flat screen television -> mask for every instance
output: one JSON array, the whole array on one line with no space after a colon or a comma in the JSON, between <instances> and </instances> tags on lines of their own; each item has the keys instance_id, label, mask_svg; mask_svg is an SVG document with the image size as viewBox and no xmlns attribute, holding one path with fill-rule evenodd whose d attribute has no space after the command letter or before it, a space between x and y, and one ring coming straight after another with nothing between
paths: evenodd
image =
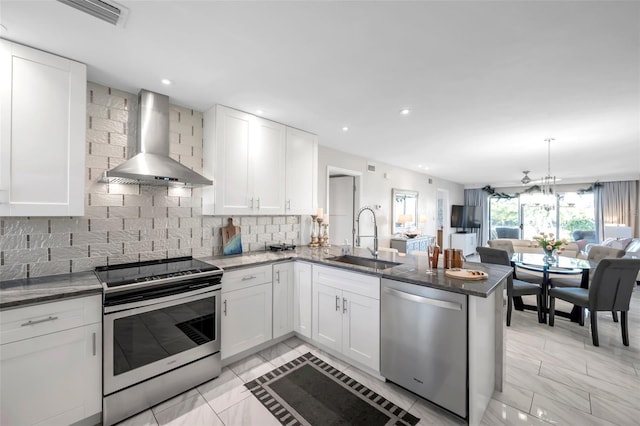
<instances>
[{"instance_id":1,"label":"flat screen television","mask_svg":"<svg viewBox=\"0 0 640 426\"><path fill-rule=\"evenodd\" d=\"M451 214L451 227L456 228L473 229L480 228L481 224L481 216L480 218L481 209L475 206L459 205L452 205Z\"/></svg>"}]
</instances>

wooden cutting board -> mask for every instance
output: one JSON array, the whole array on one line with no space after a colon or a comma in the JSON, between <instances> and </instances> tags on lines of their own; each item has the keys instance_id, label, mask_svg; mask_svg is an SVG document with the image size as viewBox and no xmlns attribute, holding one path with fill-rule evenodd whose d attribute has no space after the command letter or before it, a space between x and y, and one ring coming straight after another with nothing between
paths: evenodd
<instances>
[{"instance_id":1,"label":"wooden cutting board","mask_svg":"<svg viewBox=\"0 0 640 426\"><path fill-rule=\"evenodd\" d=\"M445 270L445 276L452 278L458 279L471 280L483 280L488 278L488 274L482 271L465 269L454 268L454 269Z\"/></svg>"},{"instance_id":2,"label":"wooden cutting board","mask_svg":"<svg viewBox=\"0 0 640 426\"><path fill-rule=\"evenodd\" d=\"M240 226L234 226L232 218L228 218L228 224L222 228L223 255L240 254L242 253L241 230Z\"/></svg>"}]
</instances>

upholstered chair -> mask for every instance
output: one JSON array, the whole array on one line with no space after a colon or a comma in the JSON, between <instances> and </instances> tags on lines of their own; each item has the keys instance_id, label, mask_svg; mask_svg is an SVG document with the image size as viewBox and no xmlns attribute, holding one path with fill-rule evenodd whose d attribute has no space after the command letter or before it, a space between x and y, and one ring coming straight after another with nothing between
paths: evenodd
<instances>
[{"instance_id":1,"label":"upholstered chair","mask_svg":"<svg viewBox=\"0 0 640 426\"><path fill-rule=\"evenodd\" d=\"M592 246L588 254L587 260L597 263L606 258L620 258L625 255L625 251L623 250L602 246ZM576 277L566 276L552 277L549 284L553 287L580 287L581 283L581 276L577 275Z\"/></svg>"},{"instance_id":2,"label":"upholstered chair","mask_svg":"<svg viewBox=\"0 0 640 426\"><path fill-rule=\"evenodd\" d=\"M489 247L491 248L498 249L506 250L510 257L514 254L515 250L512 241L504 239L502 240L498 239L500 240L489 240L488 243Z\"/></svg>"},{"instance_id":3,"label":"upholstered chair","mask_svg":"<svg viewBox=\"0 0 640 426\"><path fill-rule=\"evenodd\" d=\"M542 284L542 275L540 274L531 273L516 269L514 272L514 278L519 279L519 280L540 285ZM489 240L488 244L491 248L504 250L508 252L510 259L515 251L512 241L505 239L498 239L494 240Z\"/></svg>"},{"instance_id":4,"label":"upholstered chair","mask_svg":"<svg viewBox=\"0 0 640 426\"><path fill-rule=\"evenodd\" d=\"M543 322L542 315L542 289L540 285L526 282L515 279L512 274L507 277L507 312L506 325L510 327L513 304L513 298L526 295L536 295L537 301L538 322ZM477 247L477 251L481 258L481 262L500 265L511 266L510 260L510 256L506 250L483 247Z\"/></svg>"},{"instance_id":5,"label":"upholstered chair","mask_svg":"<svg viewBox=\"0 0 640 426\"><path fill-rule=\"evenodd\" d=\"M592 340L594 346L599 346L597 323L597 311L604 311L621 312L621 329L623 344L629 347L628 324L628 315L630 300L636 277L640 269L640 259L611 259L605 258L599 262L588 289L571 287L559 288L550 288L549 293L550 298L549 313L549 325L554 327L555 305L555 299L559 298L580 307L588 308L590 317Z\"/></svg>"}]
</instances>

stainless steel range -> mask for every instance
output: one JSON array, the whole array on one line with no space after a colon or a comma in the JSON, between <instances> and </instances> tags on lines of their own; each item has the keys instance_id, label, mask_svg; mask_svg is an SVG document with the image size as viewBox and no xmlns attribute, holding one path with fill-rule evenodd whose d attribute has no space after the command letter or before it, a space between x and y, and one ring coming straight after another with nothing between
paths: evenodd
<instances>
[{"instance_id":1,"label":"stainless steel range","mask_svg":"<svg viewBox=\"0 0 640 426\"><path fill-rule=\"evenodd\" d=\"M103 424L111 425L219 375L221 370L220 347L220 296L222 269L189 257L115 265L96 268L96 274L104 287Z\"/></svg>"}]
</instances>

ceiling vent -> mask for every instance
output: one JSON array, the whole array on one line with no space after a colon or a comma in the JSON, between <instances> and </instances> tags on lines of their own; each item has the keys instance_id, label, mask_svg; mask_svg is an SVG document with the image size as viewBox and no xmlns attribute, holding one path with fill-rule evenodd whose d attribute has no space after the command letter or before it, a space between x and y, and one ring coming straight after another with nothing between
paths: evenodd
<instances>
[{"instance_id":1,"label":"ceiling vent","mask_svg":"<svg viewBox=\"0 0 640 426\"><path fill-rule=\"evenodd\" d=\"M367 162L367 171L370 172L376 172L376 163L371 162Z\"/></svg>"},{"instance_id":2,"label":"ceiling vent","mask_svg":"<svg viewBox=\"0 0 640 426\"><path fill-rule=\"evenodd\" d=\"M98 0L57 0L60 2L111 24L118 26L123 26L126 16L128 13L128 9L114 2Z\"/></svg>"}]
</instances>

